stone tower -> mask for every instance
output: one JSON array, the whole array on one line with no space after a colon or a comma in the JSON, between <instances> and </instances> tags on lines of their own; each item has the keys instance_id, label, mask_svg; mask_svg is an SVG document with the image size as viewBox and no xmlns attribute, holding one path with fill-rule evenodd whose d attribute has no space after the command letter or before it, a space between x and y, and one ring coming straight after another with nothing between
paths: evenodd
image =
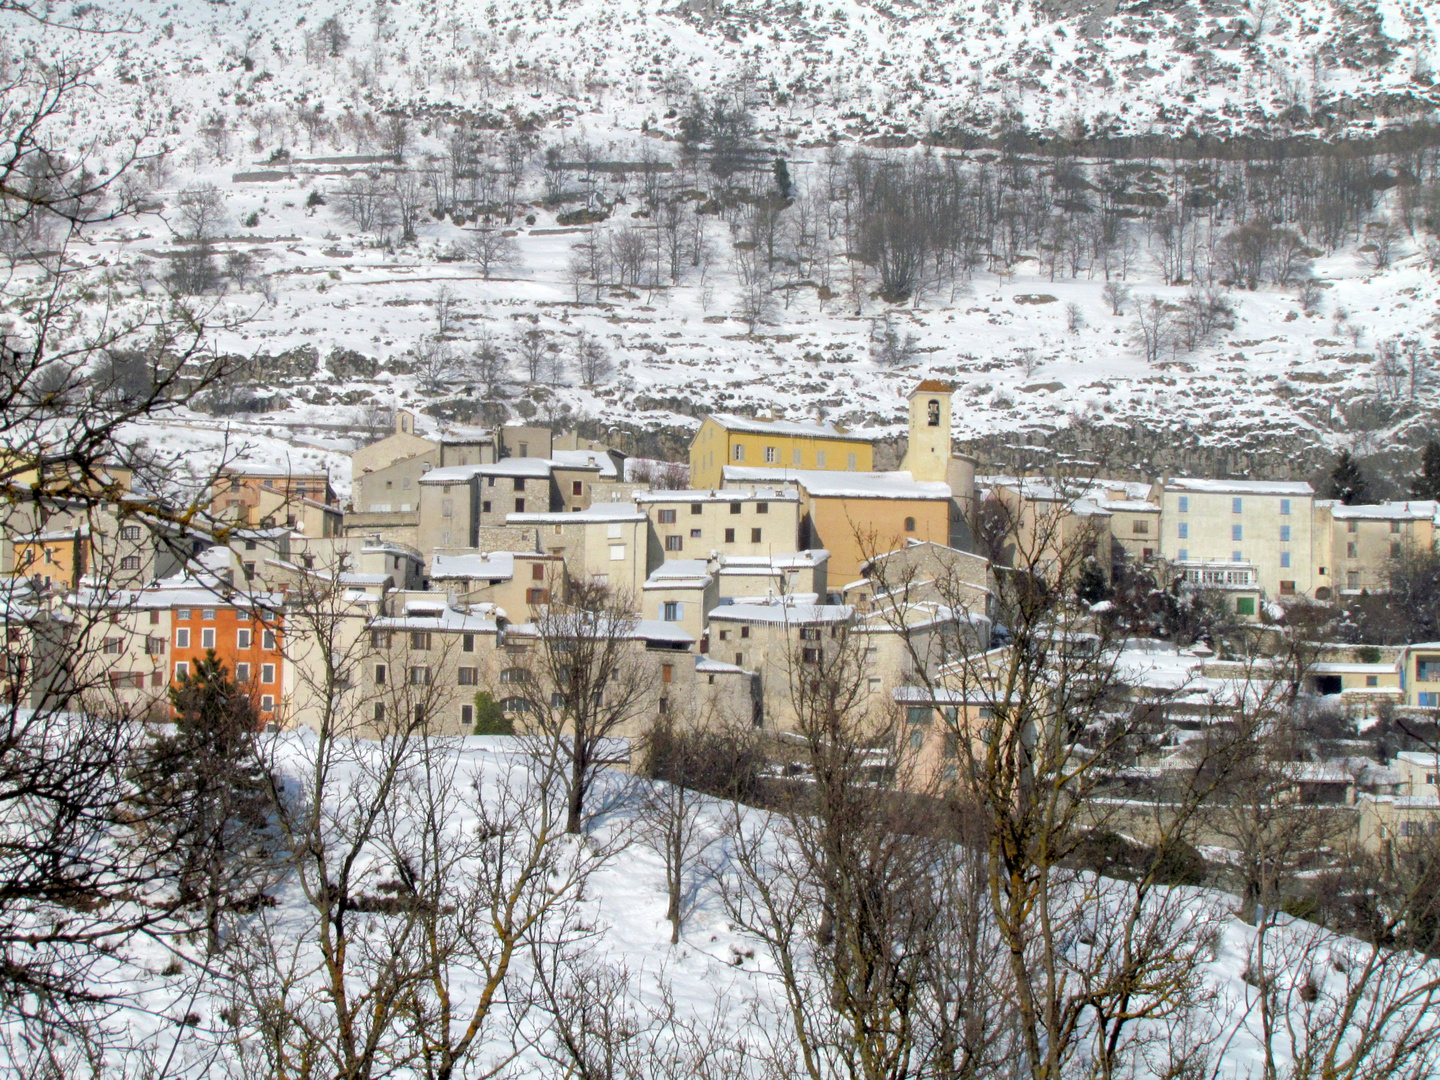
<instances>
[{"instance_id":1,"label":"stone tower","mask_svg":"<svg viewBox=\"0 0 1440 1080\"><path fill-rule=\"evenodd\" d=\"M951 426L952 385L935 380L924 380L910 395L909 445L901 469L910 472L916 481L948 481L952 455Z\"/></svg>"}]
</instances>

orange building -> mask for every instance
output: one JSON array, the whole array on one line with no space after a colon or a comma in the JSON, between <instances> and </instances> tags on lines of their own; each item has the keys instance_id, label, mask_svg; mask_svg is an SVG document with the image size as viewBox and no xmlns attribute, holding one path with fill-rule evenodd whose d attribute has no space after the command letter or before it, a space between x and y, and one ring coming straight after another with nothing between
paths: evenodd
<instances>
[{"instance_id":1,"label":"orange building","mask_svg":"<svg viewBox=\"0 0 1440 1080\"><path fill-rule=\"evenodd\" d=\"M13 571L16 577L36 577L49 582L57 588L76 588L93 563L92 541L88 524L73 529L42 532L16 537L13 541Z\"/></svg>"},{"instance_id":2,"label":"orange building","mask_svg":"<svg viewBox=\"0 0 1440 1080\"><path fill-rule=\"evenodd\" d=\"M169 605L171 616L171 683L178 683L180 674L194 672L192 661L203 660L211 649L239 684L248 688L264 723L281 721L284 708L284 669L281 603L279 595L236 596L229 603L205 588L174 589Z\"/></svg>"},{"instance_id":3,"label":"orange building","mask_svg":"<svg viewBox=\"0 0 1440 1080\"><path fill-rule=\"evenodd\" d=\"M262 516L273 514L277 506L286 504L297 507L308 501L322 506L339 508L338 500L326 472L302 472L272 467L237 466L223 468L213 487L211 511L217 518L258 525Z\"/></svg>"}]
</instances>

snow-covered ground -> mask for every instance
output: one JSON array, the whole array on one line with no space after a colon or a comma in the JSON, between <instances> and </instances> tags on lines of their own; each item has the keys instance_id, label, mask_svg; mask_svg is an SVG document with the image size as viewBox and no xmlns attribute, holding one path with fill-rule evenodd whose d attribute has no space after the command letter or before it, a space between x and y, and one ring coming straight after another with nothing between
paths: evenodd
<instances>
[{"instance_id":1,"label":"snow-covered ground","mask_svg":"<svg viewBox=\"0 0 1440 1080\"><path fill-rule=\"evenodd\" d=\"M612 805L581 848L609 853L584 883L583 897L569 913L572 927L582 927L584 960L628 979L626 1008L641 1014L673 1002L669 1031L703 1031L715 1024L762 1044L767 1034L788 1042L776 957L759 941L738 930L727 916L712 875L696 875L694 900L679 944L671 946L665 912L665 874L662 861L632 830L649 782L612 772L598 786ZM186 1063L182 1075L220 1075L239 1060L231 1019L238 983L228 981L225 964L262 955L252 941L204 971L196 942L135 942L108 958L96 974L126 1005L111 1021L171 1064ZM1200 969L1204 1003L1184 1031L1208 1052L1217 1077L1252 1076L1261 1062L1261 1026L1252 971L1257 968L1255 929L1233 918L1234 898L1205 890L1180 890L1172 916L1176 932L1192 920L1209 928ZM523 781L531 762L513 739L470 737L443 744L428 774L447 791L442 829L451 837L473 836L480 822L471 790L496 813L503 792ZM1283 916L1267 933L1268 962L1286 983L1281 1002L1309 981L1322 996L1307 1024L1363 969L1364 947ZM315 923L293 879L277 892L279 904L242 923L234 940L241 941L263 921L299 982L289 991L299 1003L323 975L313 967ZM399 779L378 838L353 865L354 891L371 893L397 871L393 840L412 828L423 778L413 770ZM329 832L339 839L360 804L348 800L364 761L385 754L376 744L361 745L353 758L341 743L333 746L333 780L328 790ZM700 831L713 842L707 861L716 875L730 872L726 832L735 810L723 802L704 800ZM300 785L312 774L316 746L311 734L281 734L275 758L283 774ZM458 1011L474 1004L484 979L479 969L452 968L450 987ZM389 915L354 911L349 917L355 941L383 942ZM1109 902L1104 879L1093 880L1083 925ZM1078 929L1079 940L1065 947L1066 961L1082 965L1087 933ZM522 1054L518 1075L535 1075L540 1061L533 1048ZM1371 999L1396 994L1393 975L1381 973ZM1137 1076L1151 1075L1164 1055L1161 1045L1149 1064L1137 1057ZM1281 1065L1295 1048L1284 1044L1294 1030L1273 1036ZM767 815L749 809L740 815L756 836ZM560 855L547 881L564 882L568 855ZM363 987L366 959L354 959L353 993ZM528 984L530 957L517 960L521 985ZM761 841L772 848L785 842L781 830ZM510 1031L502 1024L492 1033L499 1046ZM1409 966L1404 977L1414 981L1425 969Z\"/></svg>"}]
</instances>

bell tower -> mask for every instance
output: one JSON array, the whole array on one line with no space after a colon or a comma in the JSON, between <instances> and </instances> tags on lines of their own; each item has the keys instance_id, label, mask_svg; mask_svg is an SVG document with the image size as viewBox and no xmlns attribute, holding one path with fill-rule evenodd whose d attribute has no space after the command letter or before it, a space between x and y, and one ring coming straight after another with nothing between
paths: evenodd
<instances>
[{"instance_id":1,"label":"bell tower","mask_svg":"<svg viewBox=\"0 0 1440 1080\"><path fill-rule=\"evenodd\" d=\"M924 380L910 395L909 444L901 469L910 472L916 481L947 481L952 452L951 433L951 413L953 386L936 380Z\"/></svg>"}]
</instances>

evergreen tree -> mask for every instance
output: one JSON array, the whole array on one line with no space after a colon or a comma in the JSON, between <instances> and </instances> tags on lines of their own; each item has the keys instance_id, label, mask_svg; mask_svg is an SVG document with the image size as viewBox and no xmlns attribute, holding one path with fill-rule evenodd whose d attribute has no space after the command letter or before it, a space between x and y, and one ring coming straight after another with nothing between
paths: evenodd
<instances>
[{"instance_id":1,"label":"evergreen tree","mask_svg":"<svg viewBox=\"0 0 1440 1080\"><path fill-rule=\"evenodd\" d=\"M209 951L219 948L219 919L225 910L254 901L264 882L274 855L274 839L268 828L273 787L271 773L261 764L255 743L260 718L247 690L237 685L211 649L169 691L175 715L174 728L152 738L149 759L137 779L143 836L157 859L171 864L181 902L202 907Z\"/></svg>"},{"instance_id":2,"label":"evergreen tree","mask_svg":"<svg viewBox=\"0 0 1440 1080\"><path fill-rule=\"evenodd\" d=\"M1097 561L1089 559L1082 568L1076 583L1075 593L1078 600L1091 605L1109 599L1112 594L1110 583Z\"/></svg>"},{"instance_id":3,"label":"evergreen tree","mask_svg":"<svg viewBox=\"0 0 1440 1080\"><path fill-rule=\"evenodd\" d=\"M1427 443L1423 451L1420 471L1412 480L1410 486L1410 494L1412 498L1430 500L1440 500L1440 442L1432 437Z\"/></svg>"},{"instance_id":4,"label":"evergreen tree","mask_svg":"<svg viewBox=\"0 0 1440 1080\"><path fill-rule=\"evenodd\" d=\"M794 187L789 173L787 164L783 157L777 157L774 161L773 169L776 189L781 200L790 200L794 194Z\"/></svg>"},{"instance_id":5,"label":"evergreen tree","mask_svg":"<svg viewBox=\"0 0 1440 1080\"><path fill-rule=\"evenodd\" d=\"M1353 505L1363 502L1367 493L1367 483L1361 469L1348 450L1341 450L1326 485L1325 496L1337 500L1345 505Z\"/></svg>"}]
</instances>

